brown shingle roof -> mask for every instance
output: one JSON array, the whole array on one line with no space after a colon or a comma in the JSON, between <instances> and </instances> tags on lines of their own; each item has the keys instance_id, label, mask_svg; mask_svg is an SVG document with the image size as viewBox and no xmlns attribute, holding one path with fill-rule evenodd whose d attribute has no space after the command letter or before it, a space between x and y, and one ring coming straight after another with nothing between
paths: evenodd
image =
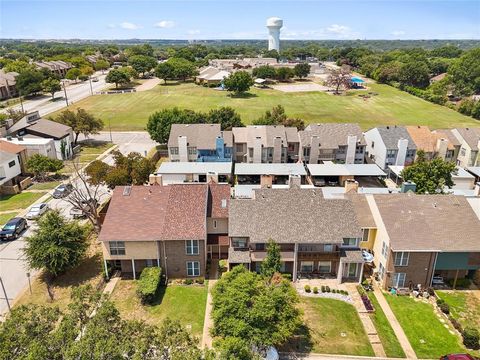
<instances>
[{"instance_id":1,"label":"brown shingle roof","mask_svg":"<svg viewBox=\"0 0 480 360\"><path fill-rule=\"evenodd\" d=\"M390 239L391 248L395 251L428 251L461 252L480 251L480 222L464 196L444 195L419 195L409 193L405 194L390 194L374 195L375 201Z\"/></svg>"},{"instance_id":2,"label":"brown shingle roof","mask_svg":"<svg viewBox=\"0 0 480 360\"><path fill-rule=\"evenodd\" d=\"M130 195L123 195L125 187L121 186L115 188L99 237L99 241L138 241L171 240L206 239L206 216L207 186L203 184L174 184L176 185L146 187L142 186L132 186Z\"/></svg>"},{"instance_id":3,"label":"brown shingle roof","mask_svg":"<svg viewBox=\"0 0 480 360\"><path fill-rule=\"evenodd\" d=\"M350 192L345 196L352 201L355 212L360 225L363 228L375 228L377 227L372 214L365 195L352 192Z\"/></svg>"},{"instance_id":4,"label":"brown shingle roof","mask_svg":"<svg viewBox=\"0 0 480 360\"><path fill-rule=\"evenodd\" d=\"M27 149L23 146L12 143L2 140L0 140L0 150L5 152L13 154L17 154Z\"/></svg>"},{"instance_id":5,"label":"brown shingle roof","mask_svg":"<svg viewBox=\"0 0 480 360\"><path fill-rule=\"evenodd\" d=\"M427 152L433 153L437 151L437 141L443 137L440 134L432 133L428 127L429 126L406 126L406 129L414 142L417 148L423 150ZM454 149L453 145L448 141L448 147L451 151Z\"/></svg>"},{"instance_id":6,"label":"brown shingle roof","mask_svg":"<svg viewBox=\"0 0 480 360\"><path fill-rule=\"evenodd\" d=\"M208 204L207 217L216 218L228 218L229 213L230 191L230 184L219 184L211 181L208 185L209 192L208 195Z\"/></svg>"}]
</instances>

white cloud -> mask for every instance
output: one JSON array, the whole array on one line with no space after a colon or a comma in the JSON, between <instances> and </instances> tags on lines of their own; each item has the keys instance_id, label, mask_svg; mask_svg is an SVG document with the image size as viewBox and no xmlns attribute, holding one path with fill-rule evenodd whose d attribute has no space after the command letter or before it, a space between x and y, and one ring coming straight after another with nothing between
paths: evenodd
<instances>
[{"instance_id":1,"label":"white cloud","mask_svg":"<svg viewBox=\"0 0 480 360\"><path fill-rule=\"evenodd\" d=\"M200 30L196 29L192 30L188 30L187 33L189 35L195 35L200 34Z\"/></svg>"},{"instance_id":2,"label":"white cloud","mask_svg":"<svg viewBox=\"0 0 480 360\"><path fill-rule=\"evenodd\" d=\"M173 21L167 20L163 20L161 21L156 23L154 26L158 28L171 28L175 26L175 22Z\"/></svg>"},{"instance_id":3,"label":"white cloud","mask_svg":"<svg viewBox=\"0 0 480 360\"><path fill-rule=\"evenodd\" d=\"M396 30L390 33L394 36L401 36L406 34L406 32L402 30Z\"/></svg>"},{"instance_id":4,"label":"white cloud","mask_svg":"<svg viewBox=\"0 0 480 360\"><path fill-rule=\"evenodd\" d=\"M332 24L326 28L327 33L331 33L339 35L345 35L349 33L350 33L350 28L344 25Z\"/></svg>"},{"instance_id":5,"label":"white cloud","mask_svg":"<svg viewBox=\"0 0 480 360\"><path fill-rule=\"evenodd\" d=\"M121 28L123 29L132 30L136 30L141 28L140 26L130 22L122 22L120 25Z\"/></svg>"}]
</instances>

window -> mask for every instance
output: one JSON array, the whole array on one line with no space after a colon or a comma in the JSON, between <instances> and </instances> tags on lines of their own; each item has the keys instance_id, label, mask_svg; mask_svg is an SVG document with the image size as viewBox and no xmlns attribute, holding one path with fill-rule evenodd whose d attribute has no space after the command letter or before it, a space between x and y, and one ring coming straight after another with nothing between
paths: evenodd
<instances>
[{"instance_id":1,"label":"window","mask_svg":"<svg viewBox=\"0 0 480 360\"><path fill-rule=\"evenodd\" d=\"M406 155L406 157L413 158L415 155L416 150L412 149L408 149L410 150L407 150Z\"/></svg>"},{"instance_id":2,"label":"window","mask_svg":"<svg viewBox=\"0 0 480 360\"><path fill-rule=\"evenodd\" d=\"M154 260L150 259L146 259L146 267L153 267L154 265Z\"/></svg>"},{"instance_id":3,"label":"window","mask_svg":"<svg viewBox=\"0 0 480 360\"><path fill-rule=\"evenodd\" d=\"M356 238L343 238L343 246L348 247L357 247L358 245L358 239Z\"/></svg>"},{"instance_id":4,"label":"window","mask_svg":"<svg viewBox=\"0 0 480 360\"><path fill-rule=\"evenodd\" d=\"M196 147L188 147L188 154L191 155L196 155L197 151Z\"/></svg>"},{"instance_id":5,"label":"window","mask_svg":"<svg viewBox=\"0 0 480 360\"><path fill-rule=\"evenodd\" d=\"M396 156L397 150L387 150L386 156L388 157L386 158L395 158Z\"/></svg>"},{"instance_id":6,"label":"window","mask_svg":"<svg viewBox=\"0 0 480 360\"><path fill-rule=\"evenodd\" d=\"M372 141L371 146L372 149L374 149L374 145L375 145L374 141Z\"/></svg>"},{"instance_id":7,"label":"window","mask_svg":"<svg viewBox=\"0 0 480 360\"><path fill-rule=\"evenodd\" d=\"M178 155L179 151L178 147L171 147L170 150L171 155Z\"/></svg>"},{"instance_id":8,"label":"window","mask_svg":"<svg viewBox=\"0 0 480 360\"><path fill-rule=\"evenodd\" d=\"M247 246L247 239L245 238L232 238L232 246L235 248L246 248Z\"/></svg>"},{"instance_id":9,"label":"window","mask_svg":"<svg viewBox=\"0 0 480 360\"><path fill-rule=\"evenodd\" d=\"M243 144L236 144L236 152L243 152Z\"/></svg>"},{"instance_id":10,"label":"window","mask_svg":"<svg viewBox=\"0 0 480 360\"><path fill-rule=\"evenodd\" d=\"M362 146L357 146L356 149L356 154L363 154L364 152L364 147Z\"/></svg>"},{"instance_id":11,"label":"window","mask_svg":"<svg viewBox=\"0 0 480 360\"><path fill-rule=\"evenodd\" d=\"M265 249L265 244L263 243L259 243L255 244L255 249L258 251L264 251Z\"/></svg>"},{"instance_id":12,"label":"window","mask_svg":"<svg viewBox=\"0 0 480 360\"><path fill-rule=\"evenodd\" d=\"M393 277L393 287L397 288L402 287L404 287L405 283L406 273L395 273Z\"/></svg>"},{"instance_id":13,"label":"window","mask_svg":"<svg viewBox=\"0 0 480 360\"><path fill-rule=\"evenodd\" d=\"M332 252L333 250L333 245L331 244L325 244L324 247L324 252Z\"/></svg>"},{"instance_id":14,"label":"window","mask_svg":"<svg viewBox=\"0 0 480 360\"><path fill-rule=\"evenodd\" d=\"M113 255L124 255L126 254L125 249L125 243L122 241L111 241L109 242L110 254Z\"/></svg>"},{"instance_id":15,"label":"window","mask_svg":"<svg viewBox=\"0 0 480 360\"><path fill-rule=\"evenodd\" d=\"M217 220L213 220L213 228L216 229L217 227Z\"/></svg>"},{"instance_id":16,"label":"window","mask_svg":"<svg viewBox=\"0 0 480 360\"><path fill-rule=\"evenodd\" d=\"M13 167L14 165L15 167L16 162L15 164L15 160L13 160L8 163L9 168Z\"/></svg>"},{"instance_id":17,"label":"window","mask_svg":"<svg viewBox=\"0 0 480 360\"><path fill-rule=\"evenodd\" d=\"M379 263L379 273L380 279L383 279L385 273L385 269L382 263Z\"/></svg>"},{"instance_id":18,"label":"window","mask_svg":"<svg viewBox=\"0 0 480 360\"><path fill-rule=\"evenodd\" d=\"M465 156L466 154L466 149L462 147L460 150L460 154L461 156Z\"/></svg>"},{"instance_id":19,"label":"window","mask_svg":"<svg viewBox=\"0 0 480 360\"><path fill-rule=\"evenodd\" d=\"M189 255L198 255L199 253L199 247L198 240L186 240L186 254Z\"/></svg>"},{"instance_id":20,"label":"window","mask_svg":"<svg viewBox=\"0 0 480 360\"><path fill-rule=\"evenodd\" d=\"M319 261L318 266L318 271L321 273L330 273L331 271L331 262L329 261Z\"/></svg>"},{"instance_id":21,"label":"window","mask_svg":"<svg viewBox=\"0 0 480 360\"><path fill-rule=\"evenodd\" d=\"M363 229L362 243L363 242L368 242L369 238L369 229Z\"/></svg>"},{"instance_id":22,"label":"window","mask_svg":"<svg viewBox=\"0 0 480 360\"><path fill-rule=\"evenodd\" d=\"M300 271L303 272L313 272L314 268L314 262L312 261L301 261Z\"/></svg>"},{"instance_id":23,"label":"window","mask_svg":"<svg viewBox=\"0 0 480 360\"><path fill-rule=\"evenodd\" d=\"M304 147L303 149L303 153L304 157L309 157L310 155L310 148L308 147Z\"/></svg>"},{"instance_id":24,"label":"window","mask_svg":"<svg viewBox=\"0 0 480 360\"><path fill-rule=\"evenodd\" d=\"M200 262L198 261L191 261L187 262L187 276L200 276Z\"/></svg>"},{"instance_id":25,"label":"window","mask_svg":"<svg viewBox=\"0 0 480 360\"><path fill-rule=\"evenodd\" d=\"M386 258L388 254L388 246L384 241L382 244L382 252L381 250L382 255Z\"/></svg>"},{"instance_id":26,"label":"window","mask_svg":"<svg viewBox=\"0 0 480 360\"><path fill-rule=\"evenodd\" d=\"M395 255L395 260L394 262L395 266L408 266L409 257L409 253L407 252L396 252Z\"/></svg>"}]
</instances>

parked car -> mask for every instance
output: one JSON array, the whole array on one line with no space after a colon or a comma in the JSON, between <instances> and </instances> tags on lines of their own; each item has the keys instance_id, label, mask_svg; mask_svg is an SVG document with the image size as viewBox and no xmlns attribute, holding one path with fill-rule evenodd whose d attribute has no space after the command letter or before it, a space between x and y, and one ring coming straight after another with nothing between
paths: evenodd
<instances>
[{"instance_id":1,"label":"parked car","mask_svg":"<svg viewBox=\"0 0 480 360\"><path fill-rule=\"evenodd\" d=\"M94 77L90 79L92 80L90 81L94 82L98 82L100 80L96 77Z\"/></svg>"},{"instance_id":2,"label":"parked car","mask_svg":"<svg viewBox=\"0 0 480 360\"><path fill-rule=\"evenodd\" d=\"M55 189L52 196L56 199L62 198L68 196L73 190L73 186L70 184L59 184Z\"/></svg>"},{"instance_id":3,"label":"parked car","mask_svg":"<svg viewBox=\"0 0 480 360\"><path fill-rule=\"evenodd\" d=\"M22 232L27 228L27 223L26 219L20 217L17 217L10 219L3 227L0 232L0 240L13 240L17 239Z\"/></svg>"},{"instance_id":4,"label":"parked car","mask_svg":"<svg viewBox=\"0 0 480 360\"><path fill-rule=\"evenodd\" d=\"M432 278L432 285L444 285L444 280L442 276L439 276L437 275Z\"/></svg>"},{"instance_id":5,"label":"parked car","mask_svg":"<svg viewBox=\"0 0 480 360\"><path fill-rule=\"evenodd\" d=\"M74 219L78 218L82 218L86 216L86 215L83 209L87 208L88 204L88 202L86 201L82 201L81 203L81 207L77 207L75 206L70 210L70 214ZM98 204L97 200L93 199L90 199L90 201L95 208L99 207L98 206Z\"/></svg>"},{"instance_id":6,"label":"parked car","mask_svg":"<svg viewBox=\"0 0 480 360\"><path fill-rule=\"evenodd\" d=\"M49 205L46 203L40 203L32 206L26 216L27 219L30 220L36 219L43 215L49 209Z\"/></svg>"},{"instance_id":7,"label":"parked car","mask_svg":"<svg viewBox=\"0 0 480 360\"><path fill-rule=\"evenodd\" d=\"M440 358L440 360L474 360L476 359L472 356L468 354L448 354L450 355L445 355Z\"/></svg>"}]
</instances>

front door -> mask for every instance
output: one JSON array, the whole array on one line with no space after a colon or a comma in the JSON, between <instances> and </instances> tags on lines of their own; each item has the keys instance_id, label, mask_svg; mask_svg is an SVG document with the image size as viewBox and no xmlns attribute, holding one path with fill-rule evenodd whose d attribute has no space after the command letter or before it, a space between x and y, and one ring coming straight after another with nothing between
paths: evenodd
<instances>
[{"instance_id":1,"label":"front door","mask_svg":"<svg viewBox=\"0 0 480 360\"><path fill-rule=\"evenodd\" d=\"M355 278L357 273L357 263L349 263L348 270L348 277L351 278Z\"/></svg>"}]
</instances>

